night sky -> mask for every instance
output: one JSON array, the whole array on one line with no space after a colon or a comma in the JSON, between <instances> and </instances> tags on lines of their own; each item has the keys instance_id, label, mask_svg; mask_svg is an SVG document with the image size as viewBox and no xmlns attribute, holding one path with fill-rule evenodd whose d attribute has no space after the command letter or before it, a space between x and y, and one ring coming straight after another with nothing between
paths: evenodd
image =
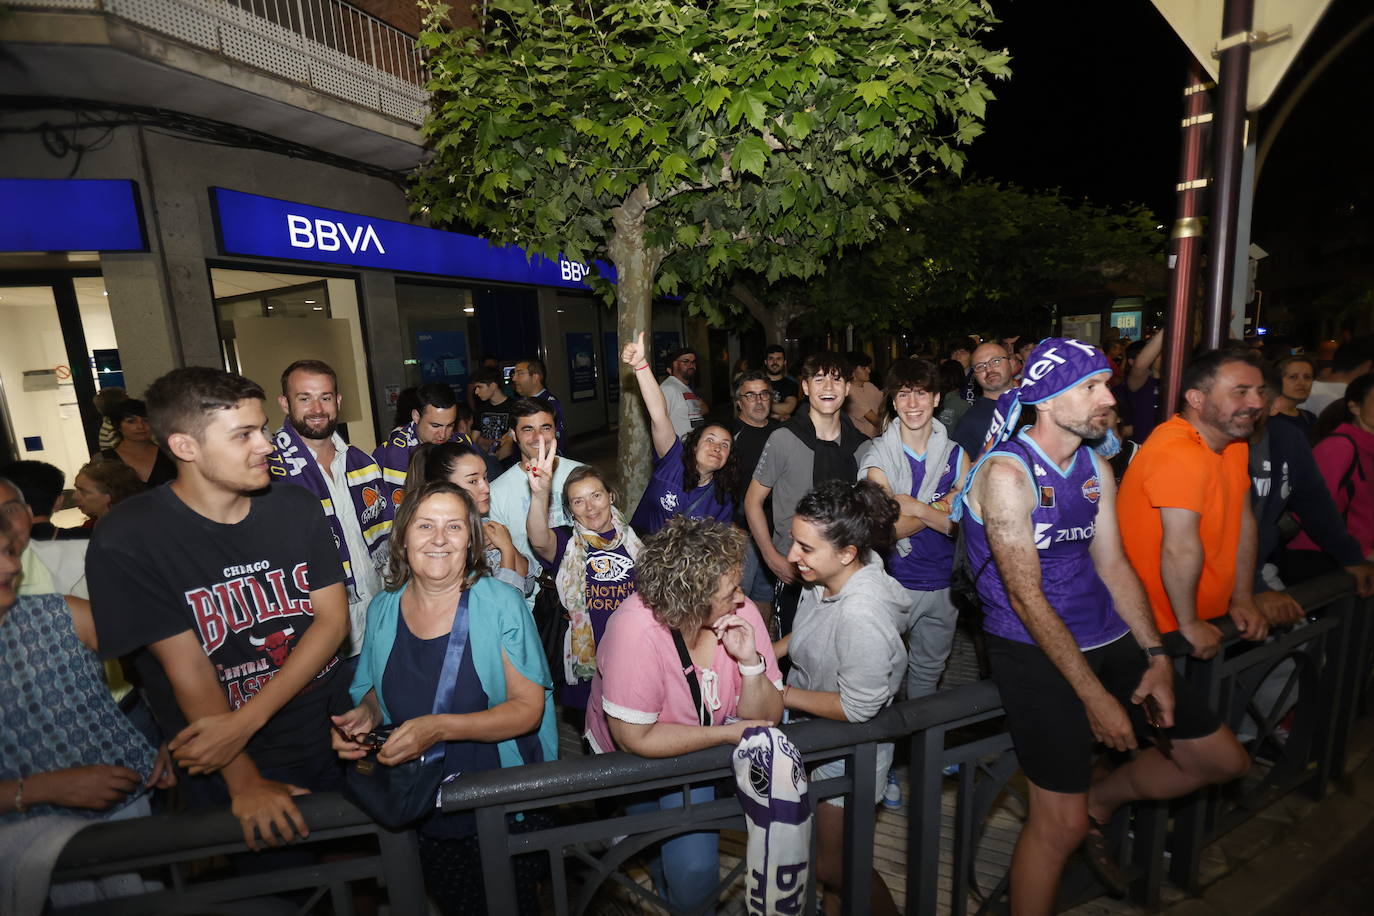
<instances>
[{"instance_id":1,"label":"night sky","mask_svg":"<svg viewBox=\"0 0 1374 916\"><path fill-rule=\"evenodd\" d=\"M1144 203L1167 225L1173 217L1188 51L1148 0L1115 0L1105 3L992 0L1001 23L987 44L1011 49L1012 79L992 84L998 99L988 106L987 133L974 142L968 158L972 175L1009 180L1032 188L1059 188L1070 197L1088 197L1101 204ZM1309 90L1278 139L1259 185L1255 226L1257 237L1288 223L1299 213L1309 219L1341 207L1353 188L1370 188L1374 138L1374 32L1372 28ZM1259 119L1262 127L1304 71L1351 27L1373 11L1367 0L1335 0Z\"/></svg>"}]
</instances>

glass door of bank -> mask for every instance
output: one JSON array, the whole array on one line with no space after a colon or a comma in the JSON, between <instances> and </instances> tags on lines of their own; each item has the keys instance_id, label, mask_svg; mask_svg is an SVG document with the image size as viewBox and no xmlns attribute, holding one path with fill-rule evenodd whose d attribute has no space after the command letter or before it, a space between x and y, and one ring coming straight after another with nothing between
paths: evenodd
<instances>
[{"instance_id":1,"label":"glass door of bank","mask_svg":"<svg viewBox=\"0 0 1374 916\"><path fill-rule=\"evenodd\" d=\"M0 458L41 460L63 469L69 486L77 471L96 450L100 416L94 401L99 390L124 384L103 278L98 275L0 273L0 403Z\"/></svg>"}]
</instances>

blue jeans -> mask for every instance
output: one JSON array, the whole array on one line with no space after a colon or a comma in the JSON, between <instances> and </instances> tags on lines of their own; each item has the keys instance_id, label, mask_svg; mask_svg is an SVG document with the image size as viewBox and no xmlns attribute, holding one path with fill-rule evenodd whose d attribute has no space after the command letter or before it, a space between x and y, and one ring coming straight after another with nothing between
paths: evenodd
<instances>
[{"instance_id":1,"label":"blue jeans","mask_svg":"<svg viewBox=\"0 0 1374 916\"><path fill-rule=\"evenodd\" d=\"M658 853L650 859L649 867L655 886L667 901L676 908L691 909L716 892L720 880L717 832L700 832L682 835L663 842ZM659 798L627 805L626 812L632 814L683 807L682 791L676 791ZM692 803L708 802L715 799L713 786L704 786L691 789Z\"/></svg>"}]
</instances>

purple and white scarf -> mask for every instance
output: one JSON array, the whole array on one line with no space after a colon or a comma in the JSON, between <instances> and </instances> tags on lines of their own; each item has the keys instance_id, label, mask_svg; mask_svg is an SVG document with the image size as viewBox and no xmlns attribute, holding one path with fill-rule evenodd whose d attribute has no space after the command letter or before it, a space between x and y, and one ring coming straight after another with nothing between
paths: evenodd
<instances>
[{"instance_id":1,"label":"purple and white scarf","mask_svg":"<svg viewBox=\"0 0 1374 916\"><path fill-rule=\"evenodd\" d=\"M732 757L737 793L747 821L747 912L752 916L773 916L780 913L801 913L804 907L810 871L810 850L812 811L805 766L801 755L779 728L755 727L746 730Z\"/></svg>"},{"instance_id":2,"label":"purple and white scarf","mask_svg":"<svg viewBox=\"0 0 1374 916\"><path fill-rule=\"evenodd\" d=\"M294 427L287 420L273 437L277 449L268 459L269 469L274 477L303 488L317 497L330 524L340 555L350 594L356 594L355 580L346 540L323 473L316 458ZM345 446L345 467L347 487L352 503L350 508L359 521L361 531L369 552L368 563L384 545L391 532L395 511L385 493L381 471L376 462L365 452L355 447Z\"/></svg>"}]
</instances>

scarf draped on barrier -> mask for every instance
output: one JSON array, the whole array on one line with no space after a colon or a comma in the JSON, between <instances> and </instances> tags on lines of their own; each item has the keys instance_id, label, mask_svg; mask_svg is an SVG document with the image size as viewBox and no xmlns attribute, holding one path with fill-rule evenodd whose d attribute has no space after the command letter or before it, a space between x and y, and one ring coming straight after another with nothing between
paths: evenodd
<instances>
[{"instance_id":1,"label":"scarf draped on barrier","mask_svg":"<svg viewBox=\"0 0 1374 916\"><path fill-rule=\"evenodd\" d=\"M861 451L858 461L858 479L863 480L869 467L878 467L888 476L893 494L911 494L912 474L901 437L902 425L899 419L894 417L890 421L886 430ZM931 503L942 475L941 470L958 446L949 436L944 424L932 418L930 436L926 446L925 473L915 498L925 504ZM894 546L901 557L908 556L913 548L909 536L897 541Z\"/></svg>"},{"instance_id":2,"label":"scarf draped on barrier","mask_svg":"<svg viewBox=\"0 0 1374 916\"><path fill-rule=\"evenodd\" d=\"M352 563L360 560L349 556L346 539L321 468L313 453L288 420L275 435L274 440L277 450L268 459L270 473L277 478L283 478L315 495L320 501L339 549L350 595L356 593ZM345 445L345 468L347 487L353 504L345 511L352 511L358 519L369 554L365 561L370 563L391 534L395 511L390 500L386 498L381 471L376 462L360 449Z\"/></svg>"},{"instance_id":3,"label":"scarf draped on barrier","mask_svg":"<svg viewBox=\"0 0 1374 916\"><path fill-rule=\"evenodd\" d=\"M805 766L801 755L781 731L771 727L754 727L745 731L732 756L737 792L747 823L747 912L752 916L773 916L780 913L802 913L809 879L812 809Z\"/></svg>"},{"instance_id":4,"label":"scarf draped on barrier","mask_svg":"<svg viewBox=\"0 0 1374 916\"><path fill-rule=\"evenodd\" d=\"M1029 356L1023 369L1021 384L1003 393L997 400L992 423L981 454L965 478L961 494L950 516L955 522L960 520L973 476L994 449L1013 435L1024 404L1035 405L1061 394L1094 376L1112 373L1112 366L1104 353L1094 346L1072 338L1046 338L1039 343ZM1121 443L1114 430L1109 429L1102 439L1087 443L1097 454L1109 459L1120 451Z\"/></svg>"},{"instance_id":5,"label":"scarf draped on barrier","mask_svg":"<svg viewBox=\"0 0 1374 916\"><path fill-rule=\"evenodd\" d=\"M590 549L610 551L623 546L633 561L643 545L620 510L612 507L612 518L615 537L607 539L573 521L573 530L556 576L557 591L561 602L569 617L569 626L564 638L564 666L567 683L572 684L592 678L596 674L595 641L591 618L586 605L587 571L587 556Z\"/></svg>"}]
</instances>

